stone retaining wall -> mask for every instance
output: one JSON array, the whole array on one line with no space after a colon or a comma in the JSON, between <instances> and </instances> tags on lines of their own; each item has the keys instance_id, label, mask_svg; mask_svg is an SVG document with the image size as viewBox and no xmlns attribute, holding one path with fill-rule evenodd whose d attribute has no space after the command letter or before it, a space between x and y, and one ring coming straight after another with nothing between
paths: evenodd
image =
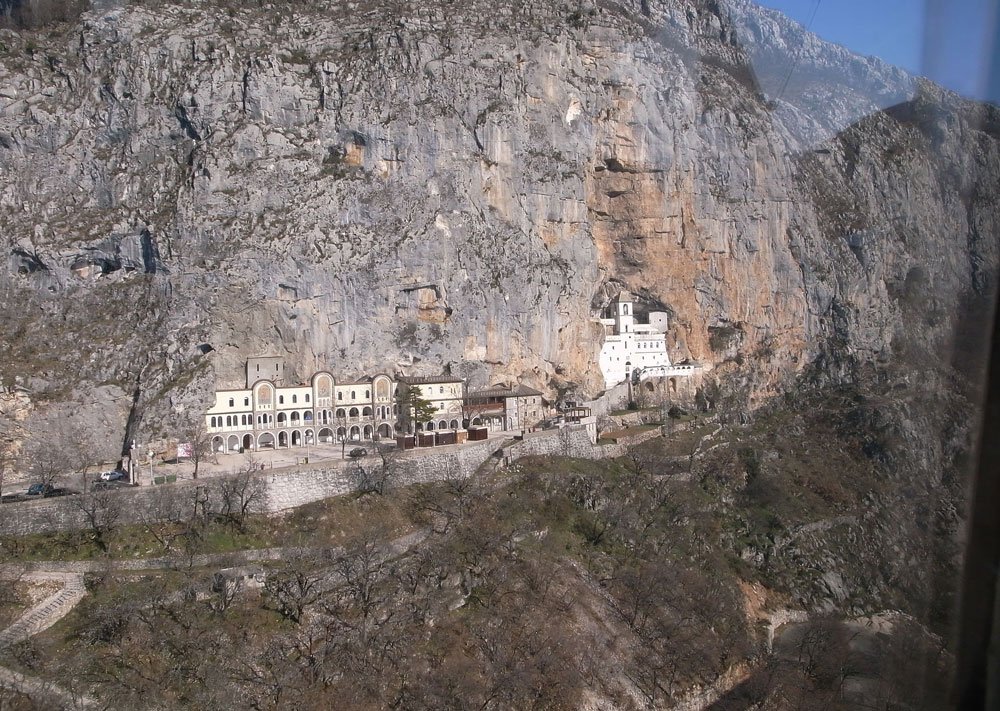
<instances>
[{"instance_id":1,"label":"stone retaining wall","mask_svg":"<svg viewBox=\"0 0 1000 711\"><path fill-rule=\"evenodd\" d=\"M352 491L357 479L356 473L359 467L369 471L383 464L378 456L369 456L362 460L324 463L321 467L276 469L252 475L265 486L260 509L269 512L279 512ZM156 486L146 486L107 492L107 497L118 510L118 525L175 520L190 513L197 498L218 502L220 488L233 477L211 477ZM496 439L438 449L413 450L396 454L392 465L398 470L394 482L400 485L469 476L490 457L500 444ZM89 527L86 515L81 506L83 499L79 494L3 505L0 509L0 536L81 530Z\"/></svg>"},{"instance_id":2,"label":"stone retaining wall","mask_svg":"<svg viewBox=\"0 0 1000 711\"><path fill-rule=\"evenodd\" d=\"M356 477L353 473L360 466L369 471L382 465L379 457L369 457L355 462L337 462L328 467L288 472L276 472L264 476L268 481L267 508L271 513L286 510L334 496L348 493L354 489ZM480 442L450 446L446 449L412 450L398 454L392 465L398 469L397 482L401 485L439 480L447 478L463 478L471 475L486 461L499 446L498 440L487 440Z\"/></svg>"},{"instance_id":3,"label":"stone retaining wall","mask_svg":"<svg viewBox=\"0 0 1000 711\"><path fill-rule=\"evenodd\" d=\"M398 471L392 482L399 485L470 476L497 453L497 464L526 456L550 455L597 459L619 457L627 450L624 444L596 445L591 442L585 425L570 425L561 429L530 433L499 451L502 444L496 439L439 448L396 453L392 465ZM369 456L362 460L325 463L321 466L270 470L252 476L263 484L264 491L259 509L270 513L284 511L352 491L356 487L358 467L370 471L382 465L379 456ZM208 500L216 505L220 498L220 489L233 477L212 477L157 486L147 486L110 492L108 498L119 510L118 525L176 520L189 515L198 500ZM75 495L3 505L0 511L0 537L80 530L90 527L81 505L82 496Z\"/></svg>"},{"instance_id":4,"label":"stone retaining wall","mask_svg":"<svg viewBox=\"0 0 1000 711\"><path fill-rule=\"evenodd\" d=\"M525 456L562 456L593 459L614 458L622 455L626 449L621 445L612 444L606 445L597 445L592 443L585 425L569 425L559 429L525 434L524 438L503 449L503 458L506 463Z\"/></svg>"}]
</instances>

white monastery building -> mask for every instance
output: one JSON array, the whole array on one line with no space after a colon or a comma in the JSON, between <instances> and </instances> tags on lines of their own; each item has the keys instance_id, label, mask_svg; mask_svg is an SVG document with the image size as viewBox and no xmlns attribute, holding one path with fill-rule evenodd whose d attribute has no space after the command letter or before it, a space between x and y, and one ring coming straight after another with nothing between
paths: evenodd
<instances>
[{"instance_id":1,"label":"white monastery building","mask_svg":"<svg viewBox=\"0 0 1000 711\"><path fill-rule=\"evenodd\" d=\"M634 382L656 377L673 377L693 374L699 366L688 364L672 365L666 348L666 332L668 328L668 313L655 311L648 313L648 324L637 323L634 314L634 305L630 293L623 290L612 301L609 308L611 317L599 319L605 329L605 340L599 356L599 366L604 377L606 389L632 378Z\"/></svg>"}]
</instances>

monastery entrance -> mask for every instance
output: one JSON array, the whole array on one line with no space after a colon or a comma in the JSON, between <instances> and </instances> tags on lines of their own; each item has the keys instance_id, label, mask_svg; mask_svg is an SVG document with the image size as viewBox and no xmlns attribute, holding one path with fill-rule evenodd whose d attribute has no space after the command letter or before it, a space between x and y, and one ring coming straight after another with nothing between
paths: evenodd
<instances>
[{"instance_id":1,"label":"monastery entrance","mask_svg":"<svg viewBox=\"0 0 1000 711\"><path fill-rule=\"evenodd\" d=\"M249 450L254 449L254 442L253 435L249 434L244 435L242 445L245 450Z\"/></svg>"}]
</instances>

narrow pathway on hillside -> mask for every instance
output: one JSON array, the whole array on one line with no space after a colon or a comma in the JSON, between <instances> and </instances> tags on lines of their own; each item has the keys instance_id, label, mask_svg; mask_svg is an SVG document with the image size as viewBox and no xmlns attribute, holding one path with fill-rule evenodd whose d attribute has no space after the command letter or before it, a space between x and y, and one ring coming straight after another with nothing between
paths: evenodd
<instances>
[{"instance_id":1,"label":"narrow pathway on hillside","mask_svg":"<svg viewBox=\"0 0 1000 711\"><path fill-rule=\"evenodd\" d=\"M57 582L61 584L60 589L31 607L9 626L0 632L0 652L51 627L68 614L87 594L84 579L85 572L105 570L109 568L109 561L51 561L30 563L27 571L24 566L0 566L0 580L17 579L28 582ZM189 556L168 556L159 558L113 561L118 570L138 573L142 571L222 565L230 566L240 564L300 558L320 550L307 548L270 548L226 553ZM0 686L10 688L40 703L46 708L75 709L94 707L94 699L74 693L55 684L0 666ZM384 553L386 559L403 555L427 538L429 531L422 529L387 542Z\"/></svg>"},{"instance_id":2,"label":"narrow pathway on hillside","mask_svg":"<svg viewBox=\"0 0 1000 711\"><path fill-rule=\"evenodd\" d=\"M67 614L86 594L82 573L48 572L32 572L24 575L22 580L30 582L52 581L61 583L62 587L55 593L47 597L26 611L22 616L6 629L0 632L0 650L24 640L50 627Z\"/></svg>"},{"instance_id":3,"label":"narrow pathway on hillside","mask_svg":"<svg viewBox=\"0 0 1000 711\"><path fill-rule=\"evenodd\" d=\"M21 575L20 580L30 582L58 582L62 584L58 591L42 600L30 608L8 627L0 632L0 652L47 629L67 615L86 594L82 572L33 571ZM93 699L77 695L52 683L5 668L0 666L0 685L10 688L35 700L43 703L45 707L73 709L93 706Z\"/></svg>"}]
</instances>

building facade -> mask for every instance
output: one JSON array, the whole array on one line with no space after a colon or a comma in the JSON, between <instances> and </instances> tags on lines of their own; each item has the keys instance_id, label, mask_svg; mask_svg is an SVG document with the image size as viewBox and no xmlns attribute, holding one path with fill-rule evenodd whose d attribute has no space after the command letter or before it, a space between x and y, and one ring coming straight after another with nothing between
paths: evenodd
<instances>
[{"instance_id":1,"label":"building facade","mask_svg":"<svg viewBox=\"0 0 1000 711\"><path fill-rule=\"evenodd\" d=\"M525 430L535 426L544 418L545 406L542 393L526 386L520 385L516 387L497 386L469 393L466 399L465 418L469 426L485 426L491 431L512 431Z\"/></svg>"},{"instance_id":2,"label":"building facade","mask_svg":"<svg viewBox=\"0 0 1000 711\"><path fill-rule=\"evenodd\" d=\"M283 360L277 356L262 356L247 360L247 388L215 391L215 404L205 413L206 430L211 438L213 452L224 452L305 446L330 443L390 440L401 431L398 397L400 385L410 386L432 406L432 416L414 424L417 431L455 430L482 424L494 429L525 429L538 423L544 416L543 393L524 386L514 388L498 387L466 396L464 379L445 375L425 377L377 375L341 382L327 371L315 372L308 384L284 385L285 369Z\"/></svg>"},{"instance_id":3,"label":"building facade","mask_svg":"<svg viewBox=\"0 0 1000 711\"><path fill-rule=\"evenodd\" d=\"M349 441L371 440L392 437L398 412L395 405L396 382L385 373L355 381L337 382L331 373L322 371L313 375L308 384L284 386L270 379L255 380L247 389L216 391L214 404L206 413L206 425L214 451L226 452ZM248 362L248 371L256 371L256 358ZM267 363L269 372L274 364Z\"/></svg>"},{"instance_id":4,"label":"building facade","mask_svg":"<svg viewBox=\"0 0 1000 711\"><path fill-rule=\"evenodd\" d=\"M398 381L416 389L420 397L430 403L435 411L433 417L426 421L416 423L416 431L455 430L463 428L462 419L463 405L465 393L465 384L463 379L449 376L400 376Z\"/></svg>"},{"instance_id":5,"label":"building facade","mask_svg":"<svg viewBox=\"0 0 1000 711\"><path fill-rule=\"evenodd\" d=\"M293 447L346 442L389 440L401 431L398 397L400 385L412 386L433 408L432 416L414 424L417 431L456 430L485 422L483 417L470 417L463 379L450 376L413 377L382 374L341 382L328 371L316 372L307 384L283 385L285 365L279 356L250 358L247 362L247 388L216 391L214 404L204 415L213 451L229 453L247 450ZM517 429L531 426L542 418L542 393L522 386L515 389L499 388L500 415L495 425L500 429ZM269 377L257 378L258 373Z\"/></svg>"},{"instance_id":6,"label":"building facade","mask_svg":"<svg viewBox=\"0 0 1000 711\"><path fill-rule=\"evenodd\" d=\"M611 301L609 317L598 320L605 327L605 340L599 355L599 366L604 377L606 389L631 379L635 382L655 377L669 377L691 375L699 366L688 364L672 365L667 351L666 336L668 328L668 314L664 312L648 312L648 323L638 323L635 316L633 299L628 291L622 291Z\"/></svg>"}]
</instances>

